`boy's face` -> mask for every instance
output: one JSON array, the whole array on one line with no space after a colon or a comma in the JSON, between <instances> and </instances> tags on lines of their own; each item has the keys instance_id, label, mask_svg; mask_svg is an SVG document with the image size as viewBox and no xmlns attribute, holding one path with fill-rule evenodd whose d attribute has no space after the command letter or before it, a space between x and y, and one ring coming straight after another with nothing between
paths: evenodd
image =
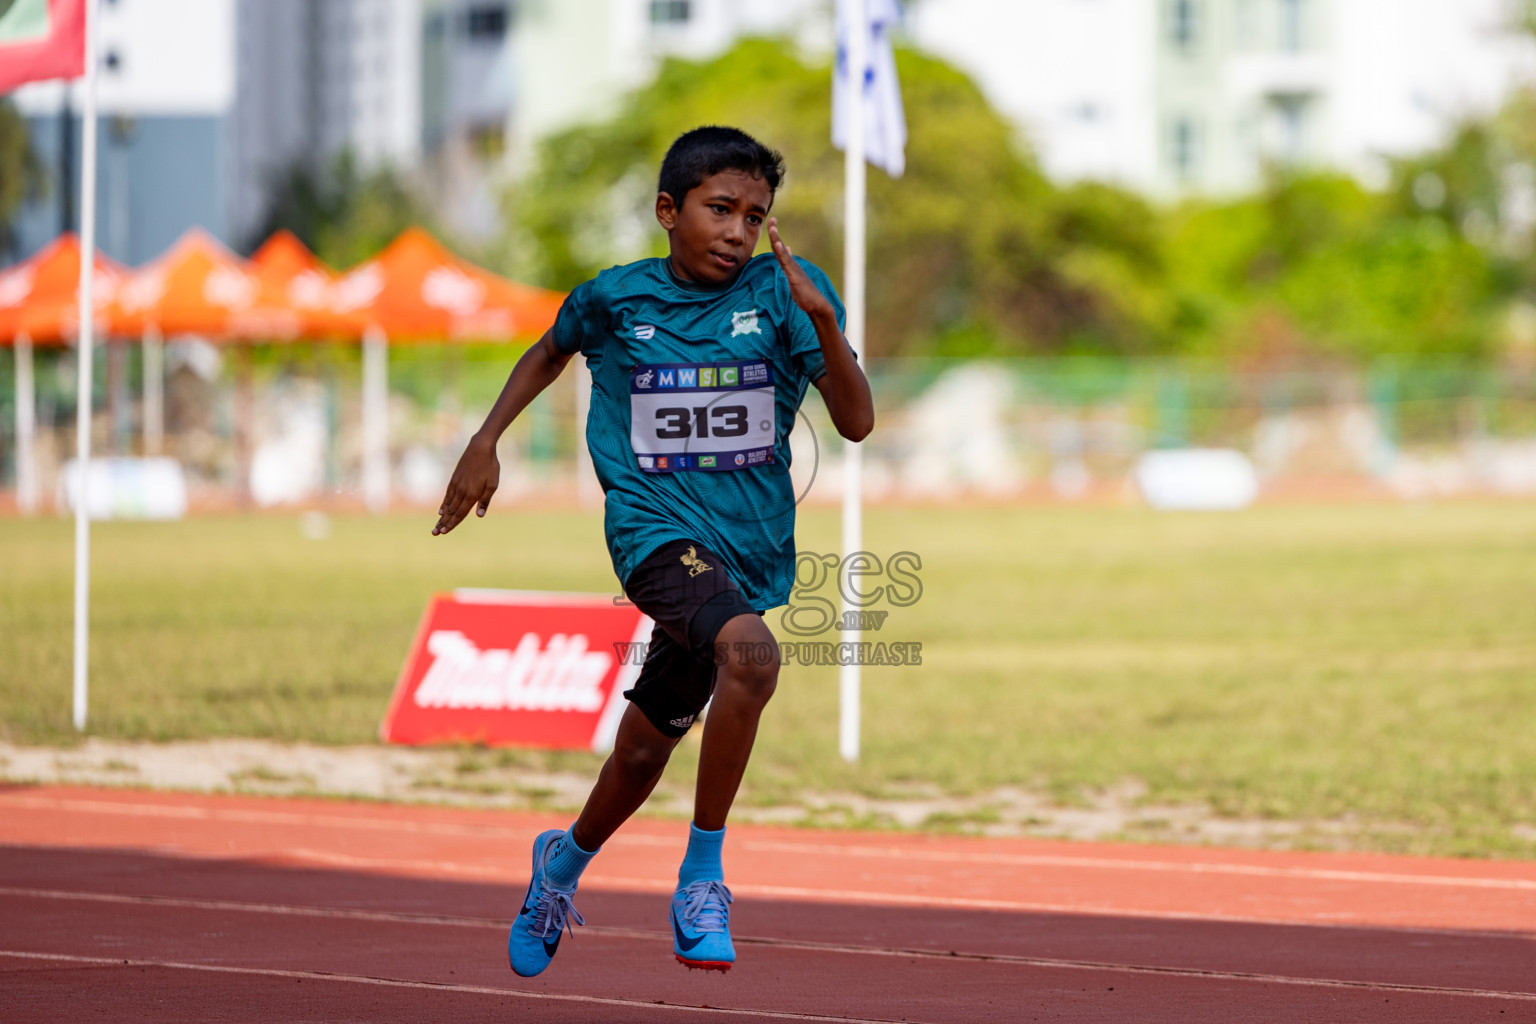
<instances>
[{"instance_id":1,"label":"boy's face","mask_svg":"<svg viewBox=\"0 0 1536 1024\"><path fill-rule=\"evenodd\" d=\"M672 270L682 279L715 286L732 281L753 253L773 198L766 179L737 170L725 170L707 178L686 194L680 209L665 191L657 196L656 219L669 234Z\"/></svg>"}]
</instances>

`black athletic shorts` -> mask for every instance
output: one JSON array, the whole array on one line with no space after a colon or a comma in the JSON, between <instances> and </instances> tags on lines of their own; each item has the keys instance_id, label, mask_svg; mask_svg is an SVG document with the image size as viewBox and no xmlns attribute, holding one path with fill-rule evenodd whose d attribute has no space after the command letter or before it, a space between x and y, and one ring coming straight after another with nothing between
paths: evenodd
<instances>
[{"instance_id":1,"label":"black athletic shorts","mask_svg":"<svg viewBox=\"0 0 1536 1024\"><path fill-rule=\"evenodd\" d=\"M624 585L626 596L655 622L643 667L633 688L624 693L665 736L684 736L713 693L717 671L713 653L716 636L727 621L741 614L759 614L748 603L715 554L697 542L685 539L666 543L638 565Z\"/></svg>"}]
</instances>

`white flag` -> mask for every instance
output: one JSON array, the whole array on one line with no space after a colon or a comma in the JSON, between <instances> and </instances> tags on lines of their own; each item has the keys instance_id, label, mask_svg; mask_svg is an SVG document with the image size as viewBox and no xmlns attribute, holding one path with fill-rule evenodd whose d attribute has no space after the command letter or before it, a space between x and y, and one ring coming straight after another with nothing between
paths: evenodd
<instances>
[{"instance_id":1,"label":"white flag","mask_svg":"<svg viewBox=\"0 0 1536 1024\"><path fill-rule=\"evenodd\" d=\"M864 134L866 161L884 170L892 177L901 177L905 164L906 125L890 35L900 20L900 7L897 0L865 0L867 26L866 65L864 72ZM834 72L832 128L833 146L846 150L848 138L847 92L850 80L848 54L848 0L837 0L837 57Z\"/></svg>"}]
</instances>

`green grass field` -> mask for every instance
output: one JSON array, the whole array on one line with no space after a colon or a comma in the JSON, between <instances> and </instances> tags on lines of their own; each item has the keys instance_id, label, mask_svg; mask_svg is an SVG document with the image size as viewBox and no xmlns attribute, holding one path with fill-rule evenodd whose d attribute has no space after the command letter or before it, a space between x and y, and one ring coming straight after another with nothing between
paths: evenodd
<instances>
[{"instance_id":1,"label":"green grass field","mask_svg":"<svg viewBox=\"0 0 1536 1024\"><path fill-rule=\"evenodd\" d=\"M1134 508L871 509L865 545L882 557L903 549L921 555L922 599L890 613L878 638L923 643L923 666L865 669L864 758L854 767L838 759L836 669L787 667L766 721L742 799L769 803L813 787L882 795L921 782L963 795L1012 784L1046 791L1068 804L1099 788L1139 779L1150 802L1206 802L1224 815L1347 824L1356 844L1383 850L1536 857L1536 505L1509 502L1266 507L1231 515L1157 514ZM430 537L431 515L334 519L328 539L306 540L295 517L206 518L173 524L103 524L96 527L91 733L149 740L230 735L341 743L370 743L427 595L460 585L616 592L597 514L518 510L507 504L447 537ZM68 522L8 520L0 527L0 736L17 743L69 743L72 530ZM801 514L801 550L836 551L836 512L816 509ZM527 753L527 764L585 769L592 755Z\"/></svg>"}]
</instances>

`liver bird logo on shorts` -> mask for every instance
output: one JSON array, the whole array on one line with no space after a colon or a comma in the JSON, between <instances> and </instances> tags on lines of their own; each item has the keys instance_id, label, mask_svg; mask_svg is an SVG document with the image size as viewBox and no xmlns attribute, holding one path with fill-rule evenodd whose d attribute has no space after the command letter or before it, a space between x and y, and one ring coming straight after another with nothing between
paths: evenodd
<instances>
[{"instance_id":1,"label":"liver bird logo on shorts","mask_svg":"<svg viewBox=\"0 0 1536 1024\"><path fill-rule=\"evenodd\" d=\"M698 558L695 547L691 545L685 554L679 557L682 564L689 567L690 577L695 577L704 571L709 571L713 568Z\"/></svg>"}]
</instances>

